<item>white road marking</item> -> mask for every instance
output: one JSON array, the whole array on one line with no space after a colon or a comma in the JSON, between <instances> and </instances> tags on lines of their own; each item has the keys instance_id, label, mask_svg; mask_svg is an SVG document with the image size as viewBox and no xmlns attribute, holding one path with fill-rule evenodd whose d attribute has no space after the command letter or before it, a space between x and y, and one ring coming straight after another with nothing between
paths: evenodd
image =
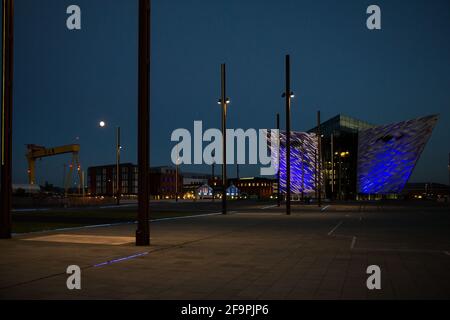
<instances>
[{"instance_id":1,"label":"white road marking","mask_svg":"<svg viewBox=\"0 0 450 320\"><path fill-rule=\"evenodd\" d=\"M137 204L124 204L120 205L110 205L98 207L101 209L119 208L130 207L137 206Z\"/></svg>"},{"instance_id":2,"label":"white road marking","mask_svg":"<svg viewBox=\"0 0 450 320\"><path fill-rule=\"evenodd\" d=\"M203 214L199 215L195 215L183 216L175 217L163 218L151 220L149 221L154 222L164 221L173 220L186 219L191 218L208 216L219 215L223 213L221 212L217 212L215 213ZM234 211L230 211L229 213L234 213Z\"/></svg>"},{"instance_id":3,"label":"white road marking","mask_svg":"<svg viewBox=\"0 0 450 320\"><path fill-rule=\"evenodd\" d=\"M354 250L353 249L356 243L357 238L358 237L354 236L353 237L350 248L350 249Z\"/></svg>"},{"instance_id":4,"label":"white road marking","mask_svg":"<svg viewBox=\"0 0 450 320\"><path fill-rule=\"evenodd\" d=\"M51 232L70 231L76 230L106 227L110 227L117 226L132 224L137 224L137 221L131 221L127 222L123 222L107 224L90 225L77 227L73 227L53 229L48 230L38 231L23 233L14 233L11 235L16 236L34 234L38 234ZM193 218L208 216L219 215L223 213L218 212L214 213L196 215L182 216L178 217L162 218L150 220L150 222L155 222L173 220ZM237 211L232 211L229 213L233 213Z\"/></svg>"},{"instance_id":5,"label":"white road marking","mask_svg":"<svg viewBox=\"0 0 450 320\"><path fill-rule=\"evenodd\" d=\"M266 206L261 208L263 210L275 207L277 207L276 203L275 205Z\"/></svg>"},{"instance_id":6,"label":"white road marking","mask_svg":"<svg viewBox=\"0 0 450 320\"><path fill-rule=\"evenodd\" d=\"M411 249L401 249L381 248L364 248L358 247L360 248L354 248L354 250L362 251L375 252L392 252L409 253L430 254L443 254L450 255L448 252L440 250L431 250Z\"/></svg>"},{"instance_id":7,"label":"white road marking","mask_svg":"<svg viewBox=\"0 0 450 320\"><path fill-rule=\"evenodd\" d=\"M328 205L322 208L321 209L322 213L323 212L332 205Z\"/></svg>"},{"instance_id":8,"label":"white road marking","mask_svg":"<svg viewBox=\"0 0 450 320\"><path fill-rule=\"evenodd\" d=\"M329 237L343 222L344 221L340 221L328 234Z\"/></svg>"}]
</instances>

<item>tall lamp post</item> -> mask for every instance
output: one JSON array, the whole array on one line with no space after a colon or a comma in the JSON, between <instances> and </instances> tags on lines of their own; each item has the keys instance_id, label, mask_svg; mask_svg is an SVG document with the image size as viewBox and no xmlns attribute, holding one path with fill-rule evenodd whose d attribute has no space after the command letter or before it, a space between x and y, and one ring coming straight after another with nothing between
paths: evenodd
<instances>
[{"instance_id":1,"label":"tall lamp post","mask_svg":"<svg viewBox=\"0 0 450 320\"><path fill-rule=\"evenodd\" d=\"M318 206L321 207L321 203L322 183L322 161L321 142L322 138L321 131L321 122L320 111L318 111L317 114L317 133L318 145L317 166L318 167L317 174L317 179L318 183L317 187L318 201Z\"/></svg>"},{"instance_id":2,"label":"tall lamp post","mask_svg":"<svg viewBox=\"0 0 450 320\"><path fill-rule=\"evenodd\" d=\"M286 54L285 61L285 91L282 96L285 100L286 114L286 214L289 215L291 214L291 186L290 188L291 180L291 156L290 152L291 148L290 138L291 134L291 122L290 118L291 108L291 99L295 97L290 87L290 56Z\"/></svg>"},{"instance_id":3,"label":"tall lamp post","mask_svg":"<svg viewBox=\"0 0 450 320\"><path fill-rule=\"evenodd\" d=\"M120 126L119 126L117 127L116 128L116 146L115 150L116 156L116 171L115 188L113 188L113 192L116 196L116 205L120 205L121 188L120 183L121 181L120 176L121 178L120 163L120 154L122 146L121 145L121 133ZM106 123L105 121L101 121L100 120L99 125L102 129L106 127Z\"/></svg>"},{"instance_id":4,"label":"tall lamp post","mask_svg":"<svg viewBox=\"0 0 450 320\"><path fill-rule=\"evenodd\" d=\"M226 124L227 106L230 102L230 99L226 95L226 65L222 63L221 68L221 97L217 103L221 105L222 113L222 155L223 159L222 170L222 214L227 214L227 197L226 193L227 179L227 173L226 169L227 165L226 158Z\"/></svg>"},{"instance_id":5,"label":"tall lamp post","mask_svg":"<svg viewBox=\"0 0 450 320\"><path fill-rule=\"evenodd\" d=\"M150 0L139 0L139 9L138 64L138 190L138 224L136 232L136 246L145 246L150 244L149 205L150 198L149 195L149 182L150 149L149 145L150 141L150 15L151 5Z\"/></svg>"},{"instance_id":6,"label":"tall lamp post","mask_svg":"<svg viewBox=\"0 0 450 320\"><path fill-rule=\"evenodd\" d=\"M12 119L13 97L13 30L14 0L2 0L2 26L3 30L2 37L2 81L1 122L1 152L0 171L1 177L0 186L1 190L0 209L0 239L6 239L11 238L11 216L12 194Z\"/></svg>"},{"instance_id":7,"label":"tall lamp post","mask_svg":"<svg viewBox=\"0 0 450 320\"><path fill-rule=\"evenodd\" d=\"M277 155L278 159L277 161L278 165L277 174L277 206L279 207L281 206L280 189L280 139L279 137ZM280 116L278 112L276 115L276 127L279 135L280 129Z\"/></svg>"}]
</instances>

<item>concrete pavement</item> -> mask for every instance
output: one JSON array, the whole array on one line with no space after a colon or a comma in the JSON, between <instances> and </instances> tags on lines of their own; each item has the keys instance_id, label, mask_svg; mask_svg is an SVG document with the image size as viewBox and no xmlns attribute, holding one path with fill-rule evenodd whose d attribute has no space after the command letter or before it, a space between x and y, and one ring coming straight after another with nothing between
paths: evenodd
<instances>
[{"instance_id":1,"label":"concrete pavement","mask_svg":"<svg viewBox=\"0 0 450 320\"><path fill-rule=\"evenodd\" d=\"M291 216L285 216L282 209L265 205L234 208L234 213L226 216L216 215L154 222L151 226L152 245L148 247L135 247L132 241L136 225L132 224L25 235L0 241L0 298L5 299L373 299L413 299L450 298L450 212L448 207L392 204L333 204L322 211L314 206L295 206ZM66 285L66 267L74 264L82 267L82 290L67 290ZM381 290L368 290L366 268L373 263L381 268Z\"/></svg>"}]
</instances>

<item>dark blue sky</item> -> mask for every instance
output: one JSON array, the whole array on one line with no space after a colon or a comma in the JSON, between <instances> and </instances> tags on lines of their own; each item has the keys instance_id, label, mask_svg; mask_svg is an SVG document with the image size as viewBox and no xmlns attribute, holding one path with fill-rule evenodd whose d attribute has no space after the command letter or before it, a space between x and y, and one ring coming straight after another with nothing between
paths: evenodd
<instances>
[{"instance_id":1,"label":"dark blue sky","mask_svg":"<svg viewBox=\"0 0 450 320\"><path fill-rule=\"evenodd\" d=\"M446 0L422 1L378 1L220 0L152 0L152 71L151 80L152 166L169 164L171 147L170 133L180 127L192 129L194 120L204 120L204 127L220 127L220 109L216 102L220 92L220 63L226 62L228 71L228 93L232 100L227 124L231 128L273 128L275 112L283 112L283 101L280 97L284 84L284 55L289 52L292 63L292 86L297 95L292 109L293 130L307 130L315 125L316 110L321 109L324 120L341 112L377 124L385 124L434 113L441 114L440 120L413 174L413 180L447 182L447 161L450 148L450 3ZM27 182L25 144L30 143L52 146L74 143L81 143L81 160L84 167L114 162L114 125L122 126L123 161L136 162L137 72L137 0L16 0L15 25L15 74L14 91L13 182L20 183ZM63 163L70 161L68 155L37 162L37 182L62 185ZM382 8L382 31L369 31L366 27L366 7L376 3ZM82 30L73 32L66 29L66 8L71 4L80 5L82 12ZM242 175L257 174L259 166L241 168ZM100 130L97 125L102 118L113 126ZM184 167L186 171L210 171L205 167Z\"/></svg>"}]
</instances>

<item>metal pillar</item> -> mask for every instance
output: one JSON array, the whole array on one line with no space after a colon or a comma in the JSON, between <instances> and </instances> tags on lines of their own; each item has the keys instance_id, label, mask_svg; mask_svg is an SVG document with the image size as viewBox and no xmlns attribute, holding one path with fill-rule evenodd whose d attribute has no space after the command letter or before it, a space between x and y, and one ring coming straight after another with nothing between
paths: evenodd
<instances>
[{"instance_id":1,"label":"metal pillar","mask_svg":"<svg viewBox=\"0 0 450 320\"><path fill-rule=\"evenodd\" d=\"M222 63L221 68L221 99L220 101L222 109L222 155L223 159L222 170L222 213L227 215L227 197L226 193L227 183L227 173L226 168L227 170L226 153L226 125L227 103L228 100L226 96L226 65Z\"/></svg>"},{"instance_id":2,"label":"metal pillar","mask_svg":"<svg viewBox=\"0 0 450 320\"><path fill-rule=\"evenodd\" d=\"M304 157L305 153L304 144L304 138L302 138L301 143L301 179L302 183L301 194L301 201L304 202L304 192L305 188L304 177L304 165L305 161Z\"/></svg>"},{"instance_id":3,"label":"metal pillar","mask_svg":"<svg viewBox=\"0 0 450 320\"><path fill-rule=\"evenodd\" d=\"M319 208L321 206L322 178L321 164L322 160L321 145L321 123L320 111L318 111L317 114L317 126L318 146L318 165L317 178L318 184L317 188L318 196L318 204Z\"/></svg>"},{"instance_id":4,"label":"metal pillar","mask_svg":"<svg viewBox=\"0 0 450 320\"><path fill-rule=\"evenodd\" d=\"M212 202L215 202L215 188L214 190L215 185L214 184L216 179L215 178L215 160L212 164L212 185L210 186L212 189ZM214 154L214 159L215 157L215 152Z\"/></svg>"},{"instance_id":5,"label":"metal pillar","mask_svg":"<svg viewBox=\"0 0 450 320\"><path fill-rule=\"evenodd\" d=\"M12 120L13 98L13 30L14 4L14 0L3 0L2 7L2 20L3 24L2 31L2 83L1 128L1 164L0 168L1 180L0 227L0 239L6 239L11 238L11 216L12 194Z\"/></svg>"},{"instance_id":6,"label":"metal pillar","mask_svg":"<svg viewBox=\"0 0 450 320\"><path fill-rule=\"evenodd\" d=\"M291 172L290 168L291 164L291 153L290 155L291 147L290 139L291 131L291 122L290 118L291 100L290 75L290 56L286 54L285 61L285 74L286 78L285 80L286 84L285 93L286 115L286 214L289 215L291 214Z\"/></svg>"},{"instance_id":7,"label":"metal pillar","mask_svg":"<svg viewBox=\"0 0 450 320\"><path fill-rule=\"evenodd\" d=\"M139 0L139 35L138 82L138 175L138 225L136 233L136 245L141 246L150 245L149 208L149 171L150 113L150 37L150 0Z\"/></svg>"},{"instance_id":8,"label":"metal pillar","mask_svg":"<svg viewBox=\"0 0 450 320\"><path fill-rule=\"evenodd\" d=\"M175 175L175 202L178 202L178 184L179 166L179 158L178 143L176 146L176 153L177 155L175 167L176 168Z\"/></svg>"},{"instance_id":9,"label":"metal pillar","mask_svg":"<svg viewBox=\"0 0 450 320\"><path fill-rule=\"evenodd\" d=\"M121 180L120 159L121 142L120 141L120 127L117 127L116 132L116 205L120 205L121 185L120 186Z\"/></svg>"},{"instance_id":10,"label":"metal pillar","mask_svg":"<svg viewBox=\"0 0 450 320\"><path fill-rule=\"evenodd\" d=\"M335 159L334 150L334 133L332 133L331 136L331 194L330 199L333 200L334 198L334 192L335 174L335 170L334 157Z\"/></svg>"},{"instance_id":11,"label":"metal pillar","mask_svg":"<svg viewBox=\"0 0 450 320\"><path fill-rule=\"evenodd\" d=\"M277 180L277 185L278 183L277 192L277 206L280 207L281 205L280 182L280 139L279 137L278 142L278 161ZM280 133L280 116L278 112L276 115L276 127L278 131L279 135Z\"/></svg>"},{"instance_id":12,"label":"metal pillar","mask_svg":"<svg viewBox=\"0 0 450 320\"><path fill-rule=\"evenodd\" d=\"M448 186L448 190L449 192L447 201L449 204L450 206L450 152L448 155L449 159L448 160L448 176L449 182L448 180L449 185Z\"/></svg>"}]
</instances>

